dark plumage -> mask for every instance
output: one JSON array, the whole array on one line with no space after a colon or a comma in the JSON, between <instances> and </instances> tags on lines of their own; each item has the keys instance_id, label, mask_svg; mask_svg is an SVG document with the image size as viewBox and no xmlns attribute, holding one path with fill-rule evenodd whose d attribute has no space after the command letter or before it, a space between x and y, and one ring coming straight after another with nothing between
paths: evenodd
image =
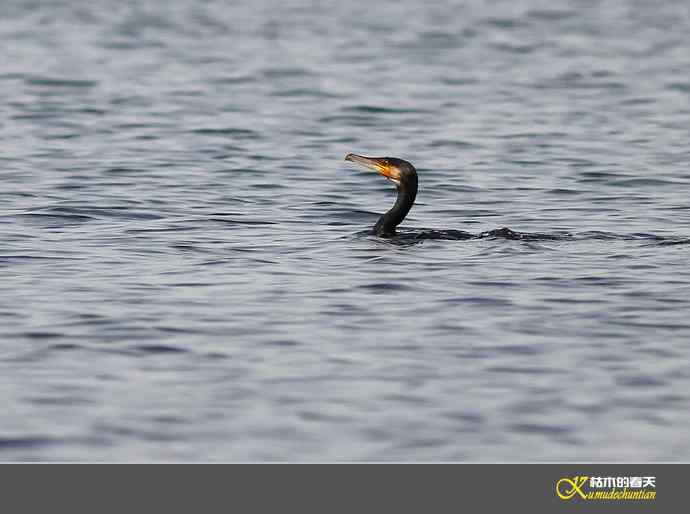
<instances>
[{"instance_id":1,"label":"dark plumage","mask_svg":"<svg viewBox=\"0 0 690 514\"><path fill-rule=\"evenodd\" d=\"M397 189L397 200L391 209L381 216L373 228L373 233L381 237L392 237L397 235L399 239L412 240L434 239L457 240L492 237L509 239L532 240L551 240L562 239L564 235L531 234L515 232L507 228L496 229L475 235L468 232L455 230L418 229L414 231L407 231L399 235L396 234L396 228L404 219L414 204L418 189L418 178L416 169L411 163L402 159L391 157L366 157L354 154L348 154L345 159L362 165L377 172L395 184Z\"/></svg>"},{"instance_id":2,"label":"dark plumage","mask_svg":"<svg viewBox=\"0 0 690 514\"><path fill-rule=\"evenodd\" d=\"M379 157L375 158L365 157L349 153L344 159L358 163L375 170L395 184L398 192L396 201L392 208L380 217L373 229L375 234L384 237L389 237L395 235L397 226L403 221L413 205L416 198L418 187L418 179L415 167L407 161L398 158L388 157Z\"/></svg>"}]
</instances>

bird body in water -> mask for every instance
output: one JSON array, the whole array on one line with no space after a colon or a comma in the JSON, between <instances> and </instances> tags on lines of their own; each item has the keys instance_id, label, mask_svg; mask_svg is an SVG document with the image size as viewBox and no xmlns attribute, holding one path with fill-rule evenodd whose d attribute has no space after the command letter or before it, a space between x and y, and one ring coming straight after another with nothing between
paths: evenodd
<instances>
[{"instance_id":1,"label":"bird body in water","mask_svg":"<svg viewBox=\"0 0 690 514\"><path fill-rule=\"evenodd\" d=\"M350 153L346 156L345 160L354 162L377 172L396 185L398 194L396 201L392 208L382 215L373 228L373 233L381 237L389 238L397 235L396 228L404 219L414 204L418 189L418 177L416 169L410 162L394 157L367 157ZM468 232L456 230L446 230L424 229L411 234L411 239L445 239L458 240L491 237L500 237L510 239L528 239L532 235L515 232L507 228L502 228L475 235Z\"/></svg>"}]
</instances>

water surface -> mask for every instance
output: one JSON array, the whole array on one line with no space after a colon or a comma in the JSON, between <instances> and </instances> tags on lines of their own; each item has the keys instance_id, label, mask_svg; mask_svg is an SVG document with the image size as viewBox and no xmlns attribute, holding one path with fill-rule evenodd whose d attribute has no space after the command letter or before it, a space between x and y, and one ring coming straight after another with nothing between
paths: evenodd
<instances>
[{"instance_id":1,"label":"water surface","mask_svg":"<svg viewBox=\"0 0 690 514\"><path fill-rule=\"evenodd\" d=\"M167 461L359 460L530 461L569 460L690 460L690 286L689 13L686 1L412 2L253 2L243 6L219 1L85 2L58 0L41 5L15 0L4 2L0 28L4 62L0 78L0 460ZM495 238L401 244L362 234L395 199L387 181L341 160L348 153L397 156L415 162L421 179L418 200L403 228L459 229L477 233L505 226L524 232L569 234L561 240L518 241Z\"/></svg>"}]
</instances>

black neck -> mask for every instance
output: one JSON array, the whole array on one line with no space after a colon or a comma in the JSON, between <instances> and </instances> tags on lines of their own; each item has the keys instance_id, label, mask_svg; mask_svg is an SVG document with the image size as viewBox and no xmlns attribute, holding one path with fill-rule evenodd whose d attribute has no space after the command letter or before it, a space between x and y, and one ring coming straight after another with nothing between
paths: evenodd
<instances>
[{"instance_id":1,"label":"black neck","mask_svg":"<svg viewBox=\"0 0 690 514\"><path fill-rule=\"evenodd\" d=\"M387 236L394 235L396 227L403 221L414 203L417 192L417 181L415 176L414 180L410 180L402 183L398 188L398 194L394 206L379 219L374 228L374 232L380 236Z\"/></svg>"}]
</instances>

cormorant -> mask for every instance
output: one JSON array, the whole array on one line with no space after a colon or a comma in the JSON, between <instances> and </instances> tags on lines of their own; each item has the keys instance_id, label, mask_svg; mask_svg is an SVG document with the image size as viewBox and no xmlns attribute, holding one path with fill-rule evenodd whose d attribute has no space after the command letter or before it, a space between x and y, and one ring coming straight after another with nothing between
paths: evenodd
<instances>
[{"instance_id":1,"label":"cormorant","mask_svg":"<svg viewBox=\"0 0 690 514\"><path fill-rule=\"evenodd\" d=\"M362 165L377 172L396 185L398 193L396 201L393 207L381 216L373 228L373 233L381 237L391 237L396 235L396 228L404 219L413 205L417 194L418 186L418 176L415 168L410 162L394 157L366 157L350 153L344 159ZM441 230L425 229L410 235L415 239L450 239L454 240L489 237L499 237L511 239L532 239L534 235L518 233L506 228L502 228L475 235L467 232L456 230Z\"/></svg>"},{"instance_id":2,"label":"cormorant","mask_svg":"<svg viewBox=\"0 0 690 514\"><path fill-rule=\"evenodd\" d=\"M414 203L418 188L418 179L416 170L412 164L404 160L390 157L371 158L349 153L344 160L355 162L374 170L396 185L398 192L397 199L393 207L380 218L373 229L374 233L379 236L388 237L395 235L397 226L403 221Z\"/></svg>"}]
</instances>

